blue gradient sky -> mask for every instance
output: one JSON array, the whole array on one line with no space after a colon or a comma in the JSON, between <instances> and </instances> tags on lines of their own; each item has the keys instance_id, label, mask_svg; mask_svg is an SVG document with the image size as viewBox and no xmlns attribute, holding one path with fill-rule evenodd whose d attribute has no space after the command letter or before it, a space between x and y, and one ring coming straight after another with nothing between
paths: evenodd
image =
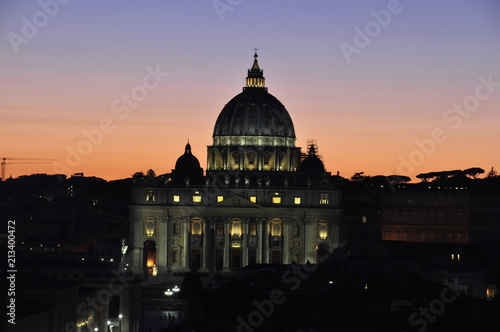
<instances>
[{"instance_id":1,"label":"blue gradient sky","mask_svg":"<svg viewBox=\"0 0 500 332\"><path fill-rule=\"evenodd\" d=\"M328 170L346 177L362 171L370 175L397 173L413 176L422 172L473 167L500 168L500 86L494 86L487 97L465 116L445 112L474 94L480 77L500 83L500 1L427 0L399 1L397 14L391 14L391 21L370 39L370 43L347 61L340 47L341 43L354 44L356 26L361 29L374 20L371 11L387 10L390 1L218 1L232 7L220 16L211 1L68 1L31 37L14 49L11 41L13 34L23 37L23 18L33 23L33 17L43 10L38 1L3 0L0 4L0 157L54 158L60 161L59 169L68 174L82 172L112 180L153 168L160 174L172 169L188 138L202 166L206 167L206 146L210 145L213 126L220 110L243 87L247 69L251 66L254 46L259 47L259 61L270 93L282 101L294 120L298 146L305 147L308 139L316 139ZM148 68L160 68L169 75L122 120L110 107L113 101L142 83ZM114 128L78 160L68 163L68 154L89 139L81 131L95 131L102 119L108 119ZM56 172L52 165L7 165L7 175ZM438 142L428 143L437 127L446 138ZM40 0L46 4L58 2Z\"/></svg>"}]
</instances>

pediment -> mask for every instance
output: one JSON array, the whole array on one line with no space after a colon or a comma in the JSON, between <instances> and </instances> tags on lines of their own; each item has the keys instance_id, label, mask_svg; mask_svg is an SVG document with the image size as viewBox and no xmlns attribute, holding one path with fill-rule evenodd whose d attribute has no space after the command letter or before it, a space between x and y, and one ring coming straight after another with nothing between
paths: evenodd
<instances>
[{"instance_id":1,"label":"pediment","mask_svg":"<svg viewBox=\"0 0 500 332\"><path fill-rule=\"evenodd\" d=\"M213 207L238 207L257 208L262 208L261 206L248 200L248 199L242 197L238 195L234 195L234 196L229 197L220 202L213 205Z\"/></svg>"}]
</instances>

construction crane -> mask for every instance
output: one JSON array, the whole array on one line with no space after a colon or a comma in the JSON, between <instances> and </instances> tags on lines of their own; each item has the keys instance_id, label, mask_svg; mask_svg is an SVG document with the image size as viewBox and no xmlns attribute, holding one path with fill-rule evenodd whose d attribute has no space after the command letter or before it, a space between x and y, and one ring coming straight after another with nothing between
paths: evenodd
<instances>
[{"instance_id":1,"label":"construction crane","mask_svg":"<svg viewBox=\"0 0 500 332\"><path fill-rule=\"evenodd\" d=\"M9 164L49 164L53 162L58 160L54 159L34 158L26 158L8 157L4 157L2 158L1 159L1 180L5 182L5 175L6 165Z\"/></svg>"}]
</instances>

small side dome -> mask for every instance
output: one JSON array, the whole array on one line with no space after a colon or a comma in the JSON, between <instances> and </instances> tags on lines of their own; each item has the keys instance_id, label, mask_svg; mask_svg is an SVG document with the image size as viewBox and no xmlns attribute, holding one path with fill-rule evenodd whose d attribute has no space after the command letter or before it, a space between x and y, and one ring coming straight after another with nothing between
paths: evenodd
<instances>
[{"instance_id":1,"label":"small side dome","mask_svg":"<svg viewBox=\"0 0 500 332\"><path fill-rule=\"evenodd\" d=\"M300 171L306 173L314 178L319 176L326 171L325 170L323 162L320 160L316 154L316 149L314 143L309 146L308 156L301 162L300 167Z\"/></svg>"},{"instance_id":2,"label":"small side dome","mask_svg":"<svg viewBox=\"0 0 500 332\"><path fill-rule=\"evenodd\" d=\"M172 180L174 184L178 184L195 185L202 184L203 180L203 170L200 166L199 160L192 154L191 150L191 146L188 142L185 148L185 153L178 158L175 165L172 176Z\"/></svg>"}]
</instances>

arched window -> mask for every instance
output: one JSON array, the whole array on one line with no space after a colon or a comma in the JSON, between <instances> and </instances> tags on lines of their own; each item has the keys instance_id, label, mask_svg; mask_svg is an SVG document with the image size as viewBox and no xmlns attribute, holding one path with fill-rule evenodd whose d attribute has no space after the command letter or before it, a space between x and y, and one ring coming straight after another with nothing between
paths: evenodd
<instances>
[{"instance_id":1,"label":"arched window","mask_svg":"<svg viewBox=\"0 0 500 332\"><path fill-rule=\"evenodd\" d=\"M231 233L230 231L231 236L236 237L241 237L242 233L242 227L241 220L233 220L231 224Z\"/></svg>"},{"instance_id":2,"label":"arched window","mask_svg":"<svg viewBox=\"0 0 500 332\"><path fill-rule=\"evenodd\" d=\"M274 236L281 236L282 234L282 228L281 221L273 221L271 224L271 235Z\"/></svg>"},{"instance_id":3,"label":"arched window","mask_svg":"<svg viewBox=\"0 0 500 332\"><path fill-rule=\"evenodd\" d=\"M153 219L148 219L145 224L145 230L146 236L150 237L155 236L155 220Z\"/></svg>"},{"instance_id":4,"label":"arched window","mask_svg":"<svg viewBox=\"0 0 500 332\"><path fill-rule=\"evenodd\" d=\"M266 151L263 155L263 159L264 165L266 165L270 164L272 154L270 153L272 152Z\"/></svg>"},{"instance_id":5,"label":"arched window","mask_svg":"<svg viewBox=\"0 0 500 332\"><path fill-rule=\"evenodd\" d=\"M194 235L202 235L202 220L198 218L192 220L191 230L191 234Z\"/></svg>"},{"instance_id":6,"label":"arched window","mask_svg":"<svg viewBox=\"0 0 500 332\"><path fill-rule=\"evenodd\" d=\"M153 275L157 272L156 261L156 244L153 240L149 240L144 243L143 253L144 255L144 267L148 275Z\"/></svg>"},{"instance_id":7,"label":"arched window","mask_svg":"<svg viewBox=\"0 0 500 332\"><path fill-rule=\"evenodd\" d=\"M327 239L328 235L328 225L326 223L323 223L319 224L319 238L324 240Z\"/></svg>"},{"instance_id":8,"label":"arched window","mask_svg":"<svg viewBox=\"0 0 500 332\"><path fill-rule=\"evenodd\" d=\"M251 165L255 164L256 155L255 151L251 150L247 152L247 160L249 165Z\"/></svg>"}]
</instances>

